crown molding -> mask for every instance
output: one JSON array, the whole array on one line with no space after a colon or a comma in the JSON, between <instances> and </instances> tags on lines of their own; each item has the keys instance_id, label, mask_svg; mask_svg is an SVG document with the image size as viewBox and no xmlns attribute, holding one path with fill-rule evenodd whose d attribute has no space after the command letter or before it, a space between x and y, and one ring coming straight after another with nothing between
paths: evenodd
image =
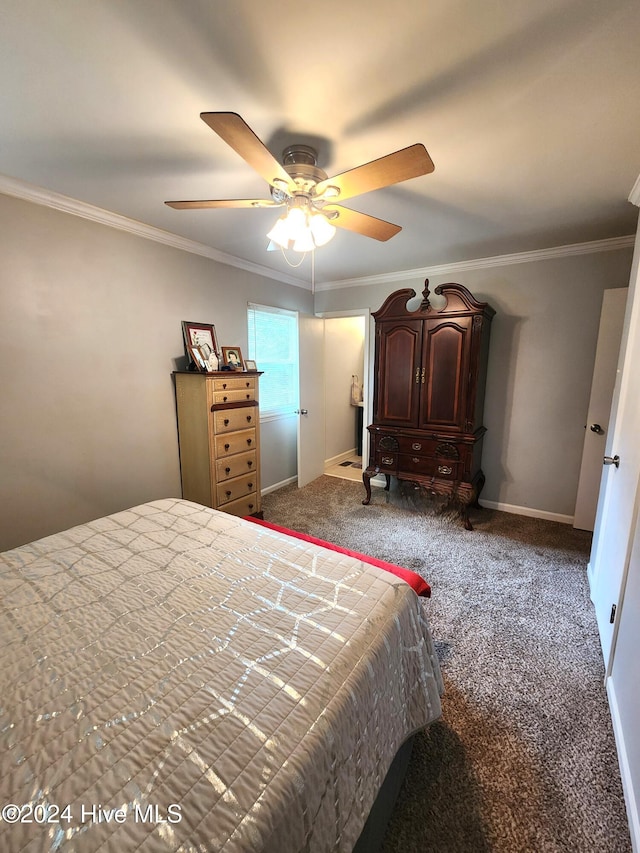
<instances>
[{"instance_id":1,"label":"crown molding","mask_svg":"<svg viewBox=\"0 0 640 853\"><path fill-rule=\"evenodd\" d=\"M394 283L415 278L422 278L474 270L485 269L571 256L618 250L634 247L635 235L624 236L524 252L462 261L365 277L337 281L316 283L316 291L324 291L352 287Z\"/></svg>"},{"instance_id":2,"label":"crown molding","mask_svg":"<svg viewBox=\"0 0 640 853\"><path fill-rule=\"evenodd\" d=\"M206 245L124 216L9 176L0 175L0 193L28 201L130 233L136 236L155 241L183 251L203 256L215 261L284 283L311 290L310 283L216 250Z\"/></svg>"},{"instance_id":3,"label":"crown molding","mask_svg":"<svg viewBox=\"0 0 640 853\"><path fill-rule=\"evenodd\" d=\"M234 267L304 289L311 289L311 284L294 277L222 252L211 247L127 217L15 178L0 175L0 193L19 198L111 227ZM462 261L365 277L315 283L315 291L324 291L353 287L395 283L399 281L539 261L563 257L632 248L635 241L635 235L626 236L523 252ZM628 197L631 202L640 206L640 175Z\"/></svg>"}]
</instances>

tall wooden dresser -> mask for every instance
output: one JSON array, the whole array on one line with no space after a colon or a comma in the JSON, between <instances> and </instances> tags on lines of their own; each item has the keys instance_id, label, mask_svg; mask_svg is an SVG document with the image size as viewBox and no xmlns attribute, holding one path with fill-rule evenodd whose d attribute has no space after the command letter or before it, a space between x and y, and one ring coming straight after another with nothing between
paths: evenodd
<instances>
[{"instance_id":1,"label":"tall wooden dresser","mask_svg":"<svg viewBox=\"0 0 640 853\"><path fill-rule=\"evenodd\" d=\"M486 303L478 302L466 288L456 283L440 284L434 292L445 297L447 303L438 311L431 306L427 279L422 301L417 311L407 311L407 303L417 295L413 289L403 289L391 294L380 309L372 314L376 323L375 348L374 421L368 428L370 435L370 459L362 477L366 491L365 505L371 501L371 477L384 472L388 490L391 476L416 483L433 494L448 496L459 504L465 528L472 529L469 519L469 505L477 501L485 481L481 466L482 439L486 431L482 422L490 327L495 311Z\"/></svg>"},{"instance_id":2,"label":"tall wooden dresser","mask_svg":"<svg viewBox=\"0 0 640 853\"><path fill-rule=\"evenodd\" d=\"M259 372L224 372L208 373L174 372L175 379L182 490L183 498L235 515L259 515L261 511L259 411Z\"/></svg>"}]
</instances>

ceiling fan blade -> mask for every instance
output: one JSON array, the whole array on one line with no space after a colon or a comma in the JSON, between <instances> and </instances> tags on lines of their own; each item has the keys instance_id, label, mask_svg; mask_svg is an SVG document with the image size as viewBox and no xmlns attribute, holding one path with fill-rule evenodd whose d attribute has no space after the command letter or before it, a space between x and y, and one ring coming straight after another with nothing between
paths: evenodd
<instances>
[{"instance_id":1,"label":"ceiling fan blade","mask_svg":"<svg viewBox=\"0 0 640 853\"><path fill-rule=\"evenodd\" d=\"M265 199L224 199L222 200L202 200L180 201L165 201L165 204L175 209L196 209L219 208L269 208L282 206L283 202L278 202Z\"/></svg>"},{"instance_id":2,"label":"ceiling fan blade","mask_svg":"<svg viewBox=\"0 0 640 853\"><path fill-rule=\"evenodd\" d=\"M340 191L336 198L341 201L371 191L433 172L435 167L424 145L418 143L320 182L316 187L316 194L321 195L330 187L335 187Z\"/></svg>"},{"instance_id":3,"label":"ceiling fan blade","mask_svg":"<svg viewBox=\"0 0 640 853\"><path fill-rule=\"evenodd\" d=\"M334 225L380 241L386 241L401 231L401 226L337 205L322 208L322 213L329 214L335 210L339 215L335 218L329 217L329 221Z\"/></svg>"},{"instance_id":4,"label":"ceiling fan blade","mask_svg":"<svg viewBox=\"0 0 640 853\"><path fill-rule=\"evenodd\" d=\"M258 137L238 114L231 112L202 112L199 117L266 180L272 186L278 186L282 189L295 189L295 185L291 178L280 163L276 160Z\"/></svg>"}]
</instances>

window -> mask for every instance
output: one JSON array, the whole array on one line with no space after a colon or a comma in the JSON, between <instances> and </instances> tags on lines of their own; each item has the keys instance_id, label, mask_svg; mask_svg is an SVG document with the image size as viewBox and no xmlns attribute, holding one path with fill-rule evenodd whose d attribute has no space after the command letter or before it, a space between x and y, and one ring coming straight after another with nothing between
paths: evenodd
<instances>
[{"instance_id":1,"label":"window","mask_svg":"<svg viewBox=\"0 0 640 853\"><path fill-rule=\"evenodd\" d=\"M299 369L298 364L298 320L296 312L261 305L249 304L248 311L248 357L256 361L258 369L264 372L260 379L260 410L261 418L293 414L298 406Z\"/></svg>"}]
</instances>

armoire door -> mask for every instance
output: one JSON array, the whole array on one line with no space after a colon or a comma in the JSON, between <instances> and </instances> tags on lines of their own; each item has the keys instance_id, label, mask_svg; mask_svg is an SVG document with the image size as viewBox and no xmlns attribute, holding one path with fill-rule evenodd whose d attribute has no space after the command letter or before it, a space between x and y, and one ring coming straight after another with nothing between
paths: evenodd
<instances>
[{"instance_id":1,"label":"armoire door","mask_svg":"<svg viewBox=\"0 0 640 853\"><path fill-rule=\"evenodd\" d=\"M428 320L425 326L421 360L426 369L423 376L421 370L421 397L418 425L420 429L441 429L465 432L468 416L466 409L468 394L471 342L471 316L446 320Z\"/></svg>"},{"instance_id":2,"label":"armoire door","mask_svg":"<svg viewBox=\"0 0 640 853\"><path fill-rule=\"evenodd\" d=\"M377 366L374 420L378 423L402 427L415 427L418 419L419 399L421 384L421 351L423 322L419 320L413 321L409 320L391 324L381 323L376 330Z\"/></svg>"}]
</instances>

